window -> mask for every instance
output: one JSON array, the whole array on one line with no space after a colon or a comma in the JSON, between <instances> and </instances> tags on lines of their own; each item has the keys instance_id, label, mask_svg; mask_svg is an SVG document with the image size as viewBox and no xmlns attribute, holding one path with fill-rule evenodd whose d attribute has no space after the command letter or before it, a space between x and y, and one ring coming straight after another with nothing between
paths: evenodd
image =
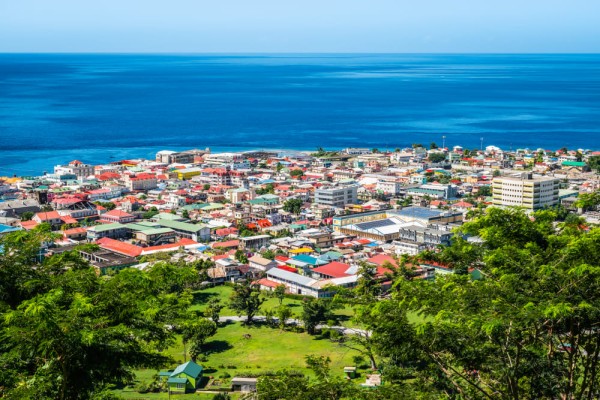
<instances>
[{"instance_id":1,"label":"window","mask_svg":"<svg viewBox=\"0 0 600 400\"><path fill-rule=\"evenodd\" d=\"M185 383L178 383L176 384L177 389L185 389Z\"/></svg>"}]
</instances>

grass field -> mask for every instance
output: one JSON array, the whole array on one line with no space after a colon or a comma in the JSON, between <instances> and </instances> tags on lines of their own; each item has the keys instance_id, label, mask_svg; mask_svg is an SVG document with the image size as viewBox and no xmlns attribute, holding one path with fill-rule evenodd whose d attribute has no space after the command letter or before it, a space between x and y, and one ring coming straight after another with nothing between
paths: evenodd
<instances>
[{"instance_id":1,"label":"grass field","mask_svg":"<svg viewBox=\"0 0 600 400\"><path fill-rule=\"evenodd\" d=\"M206 355L205 361L199 362L205 368L204 375L219 380L221 387L227 387L231 384L228 375L232 377L239 374L256 374L283 369L291 369L300 371L310 376L311 372L305 365L305 356L312 354L330 357L332 371L336 374L343 375L343 367L353 365L352 357L358 353L340 346L328 340L302 333L289 332L264 326L247 327L239 323L230 323L219 328L217 334L205 345ZM115 392L127 399L160 399L165 398L166 394L140 394L135 391L135 387L126 387ZM183 346L180 342L167 351L176 361L175 365L184 362ZM137 383L150 380L157 371L149 370L141 370L137 372ZM174 396L178 398L210 398L214 395L187 394ZM251 335L249 339L244 338L245 333Z\"/></svg>"},{"instance_id":2,"label":"grass field","mask_svg":"<svg viewBox=\"0 0 600 400\"><path fill-rule=\"evenodd\" d=\"M234 316L238 314L228 307L229 298L233 290L233 287L221 285L201 290L194 292L194 303L190 309L202 311L206 308L208 301L214 298L218 298L225 307L221 312L221 316ZM294 298L285 298L282 303L289 306L294 314L301 314L301 309L302 301ZM276 309L279 305L279 300L265 293L263 296L266 300L261 307L261 311L269 309ZM342 321L347 321L353 314L353 309L349 307L345 307L334 311L334 313L339 316ZM260 312L256 315L265 315Z\"/></svg>"}]
</instances>

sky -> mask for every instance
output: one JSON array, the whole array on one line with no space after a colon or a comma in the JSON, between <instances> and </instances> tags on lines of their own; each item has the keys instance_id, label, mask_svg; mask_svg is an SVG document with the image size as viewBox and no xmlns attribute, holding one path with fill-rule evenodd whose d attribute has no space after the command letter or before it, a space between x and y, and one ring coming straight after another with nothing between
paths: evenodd
<instances>
[{"instance_id":1,"label":"sky","mask_svg":"<svg viewBox=\"0 0 600 400\"><path fill-rule=\"evenodd\" d=\"M102 52L181 53L313 53L317 52L352 53L528 53L600 52L600 1L594 0L204 0L0 0L0 52Z\"/></svg>"}]
</instances>

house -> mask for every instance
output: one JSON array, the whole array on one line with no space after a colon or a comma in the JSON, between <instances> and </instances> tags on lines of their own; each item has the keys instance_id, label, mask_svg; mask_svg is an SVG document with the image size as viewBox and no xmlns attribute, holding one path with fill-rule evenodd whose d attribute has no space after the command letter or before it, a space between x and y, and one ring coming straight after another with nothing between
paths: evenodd
<instances>
[{"instance_id":1,"label":"house","mask_svg":"<svg viewBox=\"0 0 600 400\"><path fill-rule=\"evenodd\" d=\"M258 389L256 388L257 384L257 378L233 377L231 381L232 386L231 390L235 392L254 392Z\"/></svg>"},{"instance_id":2,"label":"house","mask_svg":"<svg viewBox=\"0 0 600 400\"><path fill-rule=\"evenodd\" d=\"M198 388L201 381L202 375L203 367L193 361L189 361L180 365L172 371L163 371L159 372L159 376L166 380L170 392L180 393L193 392Z\"/></svg>"},{"instance_id":3,"label":"house","mask_svg":"<svg viewBox=\"0 0 600 400\"><path fill-rule=\"evenodd\" d=\"M278 263L272 260L267 259L257 254L248 259L250 268L252 268L257 269L261 271L267 271L270 269L278 266Z\"/></svg>"},{"instance_id":4,"label":"house","mask_svg":"<svg viewBox=\"0 0 600 400\"><path fill-rule=\"evenodd\" d=\"M110 211L103 214L101 218L112 223L119 223L124 224L135 221L135 216L121 210L114 209Z\"/></svg>"}]
</instances>

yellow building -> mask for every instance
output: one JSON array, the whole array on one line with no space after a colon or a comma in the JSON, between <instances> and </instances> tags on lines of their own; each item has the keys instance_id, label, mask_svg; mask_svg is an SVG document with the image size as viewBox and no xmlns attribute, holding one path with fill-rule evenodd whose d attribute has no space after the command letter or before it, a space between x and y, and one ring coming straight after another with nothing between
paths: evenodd
<instances>
[{"instance_id":1,"label":"yellow building","mask_svg":"<svg viewBox=\"0 0 600 400\"><path fill-rule=\"evenodd\" d=\"M203 172L201 168L186 168L188 169L184 169L176 170L177 176L179 180L188 180L195 176L199 175Z\"/></svg>"}]
</instances>

